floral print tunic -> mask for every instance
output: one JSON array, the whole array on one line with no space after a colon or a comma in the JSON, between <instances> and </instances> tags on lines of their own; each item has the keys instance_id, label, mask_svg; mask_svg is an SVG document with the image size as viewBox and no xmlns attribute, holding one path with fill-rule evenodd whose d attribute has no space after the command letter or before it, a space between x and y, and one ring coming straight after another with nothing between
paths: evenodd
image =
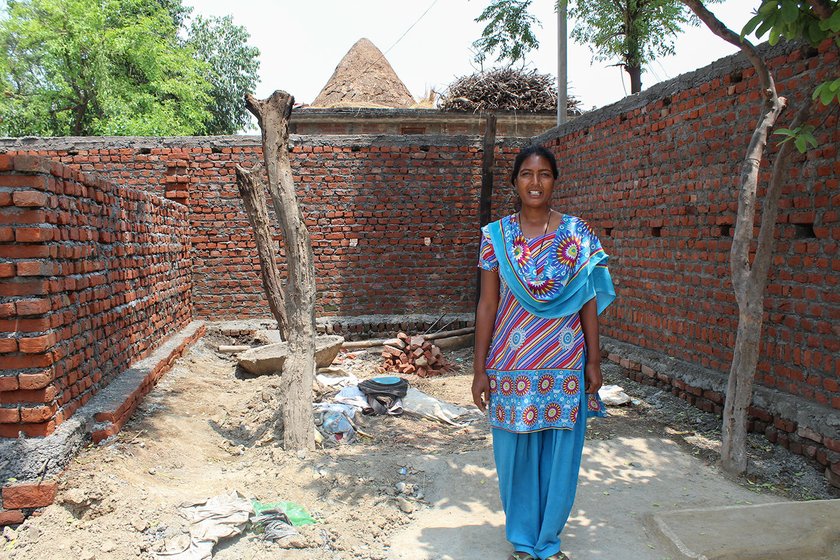
<instances>
[{"instance_id":1,"label":"floral print tunic","mask_svg":"<svg viewBox=\"0 0 840 560\"><path fill-rule=\"evenodd\" d=\"M580 405L585 402L588 407L587 415L603 415L603 407L596 395L585 395L583 385L585 343L578 313L556 318L538 317L521 306L500 273L500 298L486 364L490 387L490 422L492 427L520 433L551 429L572 429L580 413ZM554 291L562 290L567 280L580 269L579 256L601 251L599 241L584 220L564 214L556 231L531 239L526 239L520 230L517 215L502 219L504 235L511 249L509 257L515 262L530 290L536 296L551 296ZM480 246L479 268L498 271L498 258L485 225Z\"/></svg>"}]
</instances>

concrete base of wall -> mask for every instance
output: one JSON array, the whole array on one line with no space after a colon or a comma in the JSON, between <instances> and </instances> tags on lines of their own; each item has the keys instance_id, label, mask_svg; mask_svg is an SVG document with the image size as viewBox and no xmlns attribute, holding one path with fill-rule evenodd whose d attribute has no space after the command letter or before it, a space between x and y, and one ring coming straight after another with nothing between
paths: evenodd
<instances>
[{"instance_id":1,"label":"concrete base of wall","mask_svg":"<svg viewBox=\"0 0 840 560\"><path fill-rule=\"evenodd\" d=\"M194 321L159 347L156 351L121 374L47 437L0 440L0 482L14 479L16 483L3 485L0 506L0 526L21 523L34 509L51 505L56 493L56 480L69 462L88 441L98 442L118 432L142 399L189 346L204 335L206 328L203 321Z\"/></svg>"},{"instance_id":2,"label":"concrete base of wall","mask_svg":"<svg viewBox=\"0 0 840 560\"><path fill-rule=\"evenodd\" d=\"M755 385L752 404L749 410L748 429L753 432L764 433L768 440L815 461L825 468L825 476L833 486L840 487L840 418L835 410L780 391ZM600 337L606 358L631 371L629 375L635 381L665 389L700 409L722 416L727 380L724 374L607 337Z\"/></svg>"},{"instance_id":3,"label":"concrete base of wall","mask_svg":"<svg viewBox=\"0 0 840 560\"><path fill-rule=\"evenodd\" d=\"M410 334L422 334L426 332L436 332L442 330L453 330L474 325L474 313L449 313L441 315L418 314L398 315L365 315L349 317L320 317L315 321L318 334L341 335L348 341L382 337L393 337L400 331ZM208 325L210 329L231 337L245 339L252 337L260 330L277 330L276 320L266 318L215 322Z\"/></svg>"}]
</instances>

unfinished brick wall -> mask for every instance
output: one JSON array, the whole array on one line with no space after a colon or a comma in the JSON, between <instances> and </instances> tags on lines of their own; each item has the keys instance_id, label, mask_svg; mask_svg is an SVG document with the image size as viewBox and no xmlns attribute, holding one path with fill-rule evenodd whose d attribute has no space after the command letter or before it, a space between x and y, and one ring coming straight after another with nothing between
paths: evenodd
<instances>
[{"instance_id":1,"label":"unfinished brick wall","mask_svg":"<svg viewBox=\"0 0 840 560\"><path fill-rule=\"evenodd\" d=\"M0 160L0 437L35 436L46 435L114 377L188 322L191 318L190 247L186 207L151 194L114 184L40 157L1 155Z\"/></svg>"},{"instance_id":2,"label":"unfinished brick wall","mask_svg":"<svg viewBox=\"0 0 840 560\"><path fill-rule=\"evenodd\" d=\"M611 256L610 268L620 297L604 317L604 332L611 337L723 372L729 371L737 324L737 310L729 272L729 253L735 220L740 169L760 107L760 88L752 68L740 58L720 60L714 66L652 89L622 103L618 112L586 115L557 133L540 138L557 153L561 176L560 208L589 218ZM780 203L776 234L778 241L767 290L758 383L840 410L840 339L837 326L840 319L840 261L837 257L840 171L837 112L823 110L813 117L821 147L794 158ZM829 78L837 68L836 50L785 47L772 50L769 62L780 92L794 105L809 97L814 85ZM782 115L781 127L790 121L796 106ZM766 180L769 167L765 159L762 181Z\"/></svg>"},{"instance_id":3,"label":"unfinished brick wall","mask_svg":"<svg viewBox=\"0 0 840 560\"><path fill-rule=\"evenodd\" d=\"M728 256L736 207L738 174L759 107L757 82L748 64L740 57L731 57L575 120L558 131L538 139L555 149L562 169L557 208L589 219L612 257L611 266L620 298L602 319L607 335L722 372L728 371L736 323L736 310L728 273ZM342 315L467 312L473 308L481 150L479 138L417 136L293 137L292 163L315 248L320 315ZM97 171L122 184L131 184L188 204L193 248L192 279L196 315L215 318L267 317L253 241L234 182L234 164L252 164L261 154L257 139L245 137L167 139L81 139L5 142L6 149L47 155L84 170ZM769 284L759 382L819 404L840 408L837 323L840 316L837 258L838 127L835 115L821 122L821 148L795 160L782 200L777 235L779 242ZM781 93L800 100L838 64L834 52L784 46L768 51ZM520 143L510 141L498 144L494 203L497 216L511 211L510 164Z\"/></svg>"},{"instance_id":4,"label":"unfinished brick wall","mask_svg":"<svg viewBox=\"0 0 840 560\"><path fill-rule=\"evenodd\" d=\"M480 184L481 148L475 137L414 136L350 137L294 137L291 157L302 208L312 236L318 285L318 315L404 314L473 311L473 270L477 251L478 229L476 207ZM193 299L197 317L211 318L267 317L270 313L264 298L253 236L235 182L234 165L252 166L262 155L258 139L250 137L170 139L77 139L17 148L18 153L45 155L83 170L100 173L118 183L136 186L188 205L193 249Z\"/></svg>"}]
</instances>

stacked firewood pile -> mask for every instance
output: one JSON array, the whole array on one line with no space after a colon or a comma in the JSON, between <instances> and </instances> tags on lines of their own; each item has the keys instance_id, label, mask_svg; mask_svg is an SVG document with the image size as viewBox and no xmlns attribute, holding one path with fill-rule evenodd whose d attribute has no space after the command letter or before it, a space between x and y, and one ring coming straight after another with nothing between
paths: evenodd
<instances>
[{"instance_id":1,"label":"stacked firewood pile","mask_svg":"<svg viewBox=\"0 0 840 560\"><path fill-rule=\"evenodd\" d=\"M530 112L556 111L557 93L554 77L548 74L539 74L534 70L528 71L509 68L476 73L456 79L441 98L440 106L444 110L477 112L503 110ZM580 114L579 101L569 95L567 106L570 113Z\"/></svg>"},{"instance_id":2,"label":"stacked firewood pile","mask_svg":"<svg viewBox=\"0 0 840 560\"><path fill-rule=\"evenodd\" d=\"M400 331L395 339L390 340L391 344L385 344L381 355L384 361L380 372L397 372L403 374L415 374L421 377L427 377L439 375L451 369L451 364L443 355L439 347L421 335L410 336Z\"/></svg>"}]
</instances>

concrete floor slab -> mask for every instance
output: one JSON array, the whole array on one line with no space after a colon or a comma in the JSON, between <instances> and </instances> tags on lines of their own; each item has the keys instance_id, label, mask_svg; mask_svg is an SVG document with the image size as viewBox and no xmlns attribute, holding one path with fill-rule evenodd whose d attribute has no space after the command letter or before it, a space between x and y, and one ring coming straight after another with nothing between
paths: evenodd
<instances>
[{"instance_id":1,"label":"concrete floor slab","mask_svg":"<svg viewBox=\"0 0 840 560\"><path fill-rule=\"evenodd\" d=\"M817 560L840 559L840 500L817 500L804 502L786 502L755 505L688 509L657 514L653 518L655 526L674 546L678 558L694 560L769 560L793 558L800 560Z\"/></svg>"},{"instance_id":2,"label":"concrete floor slab","mask_svg":"<svg viewBox=\"0 0 840 560\"><path fill-rule=\"evenodd\" d=\"M579 482L575 509L562 535L563 549L572 560L674 560L678 558L669 539L652 528L651 519L662 512L698 508L777 502L779 497L752 492L724 478L716 468L709 466L668 439L650 437L587 441ZM396 560L489 560L506 558L511 550L504 537L504 516L501 510L492 453L489 449L484 451L425 458L423 463L411 466L425 472L430 484L426 497L434 506L416 512L412 523L391 538L392 553L388 558ZM446 496L443 489L452 489Z\"/></svg>"}]
</instances>

